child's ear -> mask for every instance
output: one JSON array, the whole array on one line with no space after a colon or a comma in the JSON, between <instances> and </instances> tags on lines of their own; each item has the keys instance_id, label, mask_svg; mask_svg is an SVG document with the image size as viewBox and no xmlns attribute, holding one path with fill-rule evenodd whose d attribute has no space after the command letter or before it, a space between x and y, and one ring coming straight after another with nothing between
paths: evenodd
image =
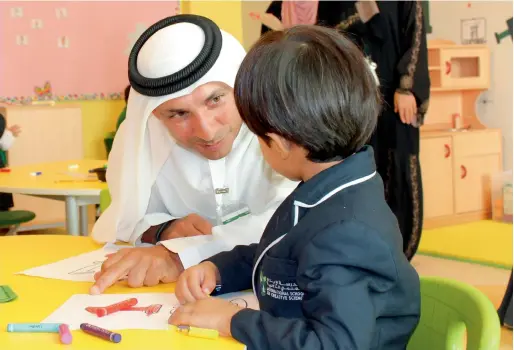
<instances>
[{"instance_id":1,"label":"child's ear","mask_svg":"<svg viewBox=\"0 0 514 350\"><path fill-rule=\"evenodd\" d=\"M270 133L266 135L271 139L271 143L273 143L269 146L276 149L280 155L283 160L284 158L284 160L288 158L291 152L291 144L289 141L282 137L278 135L273 133Z\"/></svg>"}]
</instances>

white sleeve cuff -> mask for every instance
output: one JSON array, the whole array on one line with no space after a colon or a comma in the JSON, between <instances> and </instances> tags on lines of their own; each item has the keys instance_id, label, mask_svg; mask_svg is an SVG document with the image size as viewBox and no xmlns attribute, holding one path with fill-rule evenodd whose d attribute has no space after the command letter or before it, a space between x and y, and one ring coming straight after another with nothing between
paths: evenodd
<instances>
[{"instance_id":1,"label":"white sleeve cuff","mask_svg":"<svg viewBox=\"0 0 514 350\"><path fill-rule=\"evenodd\" d=\"M11 131L6 129L4 132L4 133L0 139L0 149L5 151L7 150L11 147L15 140L15 136L13 135Z\"/></svg>"}]
</instances>

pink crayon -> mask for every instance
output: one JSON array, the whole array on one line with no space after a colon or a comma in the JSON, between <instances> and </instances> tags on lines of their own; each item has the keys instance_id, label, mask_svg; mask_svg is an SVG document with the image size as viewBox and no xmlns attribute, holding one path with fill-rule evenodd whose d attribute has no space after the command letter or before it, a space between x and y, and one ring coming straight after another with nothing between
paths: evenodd
<instances>
[{"instance_id":1,"label":"pink crayon","mask_svg":"<svg viewBox=\"0 0 514 350\"><path fill-rule=\"evenodd\" d=\"M71 344L72 340L72 335L67 324L61 324L59 327L59 334L60 340L62 344Z\"/></svg>"}]
</instances>

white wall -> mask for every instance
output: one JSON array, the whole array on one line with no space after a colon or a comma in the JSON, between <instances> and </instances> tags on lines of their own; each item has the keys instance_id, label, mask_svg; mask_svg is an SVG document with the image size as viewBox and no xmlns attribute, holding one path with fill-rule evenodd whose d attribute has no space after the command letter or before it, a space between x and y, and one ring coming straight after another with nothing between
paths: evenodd
<instances>
[{"instance_id":1,"label":"white wall","mask_svg":"<svg viewBox=\"0 0 514 350\"><path fill-rule=\"evenodd\" d=\"M491 128L501 128L503 136L504 164L504 169L512 169L513 157L513 50L511 37L504 38L498 45L495 38L495 32L502 32L507 29L506 20L514 15L512 1L430 1L430 20L432 28L432 33L428 35L428 39L449 39L461 45L461 20L482 17L486 19L486 44L490 47L491 55L491 88L478 100L486 100L487 104L478 103L477 113L482 123Z\"/></svg>"}]
</instances>

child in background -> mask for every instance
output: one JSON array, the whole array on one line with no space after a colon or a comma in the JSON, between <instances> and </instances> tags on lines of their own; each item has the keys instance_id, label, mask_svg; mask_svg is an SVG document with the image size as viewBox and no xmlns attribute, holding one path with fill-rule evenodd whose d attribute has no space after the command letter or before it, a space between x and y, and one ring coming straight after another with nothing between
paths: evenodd
<instances>
[{"instance_id":1,"label":"child in background","mask_svg":"<svg viewBox=\"0 0 514 350\"><path fill-rule=\"evenodd\" d=\"M21 133L21 129L18 125L14 125L8 128L6 125L6 121L4 116L0 113L0 168L5 168L7 165L7 158L6 151L11 147L14 142L16 137ZM8 193L0 193L0 211L7 211L14 206L12 194Z\"/></svg>"},{"instance_id":2,"label":"child in background","mask_svg":"<svg viewBox=\"0 0 514 350\"><path fill-rule=\"evenodd\" d=\"M240 67L234 89L236 105L245 123L258 136L264 158L276 171L293 180L301 180L299 186L281 205L270 220L259 243L248 246L239 246L230 251L218 254L182 273L174 291L182 304L169 319L171 324L217 329L223 334L233 337L251 349L405 349L418 323L420 314L420 284L418 275L403 253L402 240L397 221L385 200L382 180L376 171L372 147L365 145L376 125L381 103L379 91L372 72L360 50L349 40L334 30L317 26L297 26L286 30L267 33L251 49ZM244 309L218 298L209 298L216 285L221 285L220 294L252 288L259 301L260 310Z\"/></svg>"}]
</instances>

